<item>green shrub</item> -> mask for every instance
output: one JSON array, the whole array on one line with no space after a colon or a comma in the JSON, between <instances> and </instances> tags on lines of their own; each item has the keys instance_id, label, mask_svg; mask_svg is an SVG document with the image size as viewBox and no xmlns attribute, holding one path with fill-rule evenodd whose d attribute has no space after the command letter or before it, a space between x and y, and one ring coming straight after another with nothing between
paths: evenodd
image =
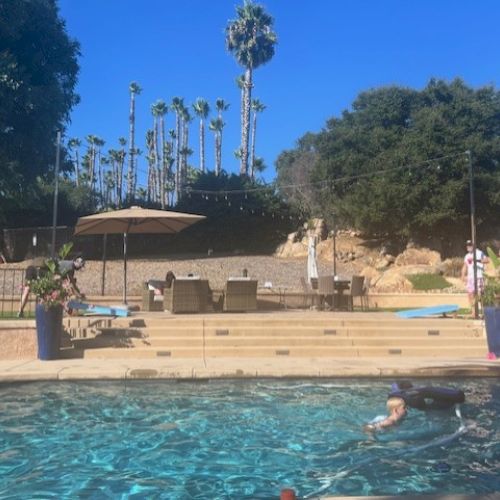
<instances>
[{"instance_id":1,"label":"green shrub","mask_svg":"<svg viewBox=\"0 0 500 500\"><path fill-rule=\"evenodd\" d=\"M448 288L453 285L450 283L440 275L434 274L430 274L422 273L420 274L416 274L405 276L412 283L414 290L421 290L425 291L430 290L443 289Z\"/></svg>"}]
</instances>

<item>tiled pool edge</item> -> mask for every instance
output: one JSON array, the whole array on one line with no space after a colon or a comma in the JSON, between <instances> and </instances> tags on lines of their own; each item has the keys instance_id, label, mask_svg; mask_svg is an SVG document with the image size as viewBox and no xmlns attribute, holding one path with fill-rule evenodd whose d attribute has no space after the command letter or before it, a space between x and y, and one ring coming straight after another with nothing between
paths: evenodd
<instances>
[{"instance_id":1,"label":"tiled pool edge","mask_svg":"<svg viewBox=\"0 0 500 500\"><path fill-rule=\"evenodd\" d=\"M277 359L271 358L238 359L234 358L212 358L205 360L184 358L164 360L133 360L129 359L97 360L74 359L49 361L29 360L0 361L0 382L16 382L58 380L147 380L153 379L178 380L232 379L271 378L370 378L374 379L438 377L460 378L465 377L500 377L500 360L492 361L476 359L456 359L408 358L396 360L381 358L348 359L344 358L329 359L311 358Z\"/></svg>"}]
</instances>

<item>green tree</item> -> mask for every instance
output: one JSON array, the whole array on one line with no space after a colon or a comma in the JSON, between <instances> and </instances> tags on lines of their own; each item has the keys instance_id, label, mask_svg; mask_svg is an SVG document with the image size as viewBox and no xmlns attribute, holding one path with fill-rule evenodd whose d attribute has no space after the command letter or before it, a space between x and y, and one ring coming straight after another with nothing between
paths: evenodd
<instances>
[{"instance_id":1,"label":"green tree","mask_svg":"<svg viewBox=\"0 0 500 500\"><path fill-rule=\"evenodd\" d=\"M57 129L63 131L71 110L79 99L75 92L78 70L79 43L68 36L64 22L59 16L56 0L31 0L15 1L0 1L0 190L3 200L0 209L0 220L6 216L8 206L7 197L30 196L31 187L37 176L44 174L53 167L55 156L55 142ZM63 161L61 167L72 166ZM15 214L8 222L14 224Z\"/></svg>"},{"instance_id":2,"label":"green tree","mask_svg":"<svg viewBox=\"0 0 500 500\"><path fill-rule=\"evenodd\" d=\"M475 184L478 230L483 235L499 226L500 192L500 94L492 85L474 90L459 79L449 82L432 79L422 91L393 86L361 93L354 102L351 111L344 111L341 117L330 119L314 141L317 160L313 168L311 179L315 182L317 197L326 213L335 212L343 222L376 236L388 236L405 241L410 237L421 241L438 234L444 246L469 234L469 186L467 149L471 151L475 172ZM427 161L433 158L442 158L438 161Z\"/></svg>"},{"instance_id":3,"label":"green tree","mask_svg":"<svg viewBox=\"0 0 500 500\"><path fill-rule=\"evenodd\" d=\"M226 28L226 47L234 56L238 64L245 68L244 93L244 105L242 111L241 152L240 175L248 175L249 140L250 130L250 114L251 92L253 85L253 70L271 60L274 55L277 36L272 30L274 20L264 9L261 5L245 0L244 5L236 7L237 18L230 21Z\"/></svg>"}]
</instances>

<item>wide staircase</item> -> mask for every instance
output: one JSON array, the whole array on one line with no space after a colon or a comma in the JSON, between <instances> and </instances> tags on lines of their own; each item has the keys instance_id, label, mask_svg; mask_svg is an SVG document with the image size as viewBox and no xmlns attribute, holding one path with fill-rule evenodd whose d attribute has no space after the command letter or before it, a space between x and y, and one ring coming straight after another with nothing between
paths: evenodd
<instances>
[{"instance_id":1,"label":"wide staircase","mask_svg":"<svg viewBox=\"0 0 500 500\"><path fill-rule=\"evenodd\" d=\"M116 318L78 317L65 319L65 327L71 338L71 348L65 350L65 356L99 359L124 358L156 358L273 357L367 357L402 356L455 358L483 357L488 350L481 323L473 320L446 318L432 318L403 320L390 313L339 313L291 312L251 314L170 315L162 313L146 313L126 318Z\"/></svg>"}]
</instances>

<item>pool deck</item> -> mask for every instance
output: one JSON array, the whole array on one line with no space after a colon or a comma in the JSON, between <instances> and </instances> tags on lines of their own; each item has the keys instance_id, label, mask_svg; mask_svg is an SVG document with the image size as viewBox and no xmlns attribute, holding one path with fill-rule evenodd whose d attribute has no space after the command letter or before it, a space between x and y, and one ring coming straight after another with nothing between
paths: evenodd
<instances>
[{"instance_id":1,"label":"pool deck","mask_svg":"<svg viewBox=\"0 0 500 500\"><path fill-rule=\"evenodd\" d=\"M356 377L374 378L419 377L500 377L500 359L490 360L486 358L486 339L481 339L482 321L439 319L414 320L410 323L396 318L393 313L369 313L293 312L289 310L269 313L185 315L171 315L164 313L133 313L131 317L113 320L128 325L137 322L153 322L160 325L173 325L175 329L194 322L213 325L212 330L216 328L234 328L239 325L260 323L267 329L271 321L275 321L278 329L283 324L290 328L294 325L307 325L319 321L329 325L363 321L384 329L397 323L404 329L414 325L440 325L432 328L468 329L463 336L439 338L423 332L423 337L442 342L434 348L439 350L438 357L425 353L407 356L394 356L378 354L371 356L335 356L335 351L304 354L304 356L267 356L268 350L262 350L260 354L247 356L236 350L227 355L209 355L202 351L195 356L139 357L140 349L114 349L104 350L106 358L86 356L80 357L70 353L55 361L41 361L36 359L36 348L29 357L0 360L0 382L48 380L86 380L109 379L120 380L145 379L200 380L216 378L296 378L319 377L341 378ZM4 342L9 338L9 328L29 328L32 341L36 343L34 320L19 321L3 321L0 325L5 331ZM472 335L485 348L471 350L466 342ZM218 337L214 331L212 337L219 341L226 337ZM319 336L327 332L321 324ZM462 346L461 350L452 349L454 345ZM193 327L194 334L200 335L199 331ZM148 338L152 342L159 337L152 337Z\"/></svg>"},{"instance_id":2,"label":"pool deck","mask_svg":"<svg viewBox=\"0 0 500 500\"><path fill-rule=\"evenodd\" d=\"M172 359L63 359L51 361L29 360L10 360L0 361L0 382L51 380L121 380L162 379L198 381L215 378L239 379L246 378L270 378L347 377L385 378L408 377L467 377L471 376L500 377L500 361L472 358L468 359L404 358L368 358L354 359L330 358L244 358Z\"/></svg>"}]
</instances>

